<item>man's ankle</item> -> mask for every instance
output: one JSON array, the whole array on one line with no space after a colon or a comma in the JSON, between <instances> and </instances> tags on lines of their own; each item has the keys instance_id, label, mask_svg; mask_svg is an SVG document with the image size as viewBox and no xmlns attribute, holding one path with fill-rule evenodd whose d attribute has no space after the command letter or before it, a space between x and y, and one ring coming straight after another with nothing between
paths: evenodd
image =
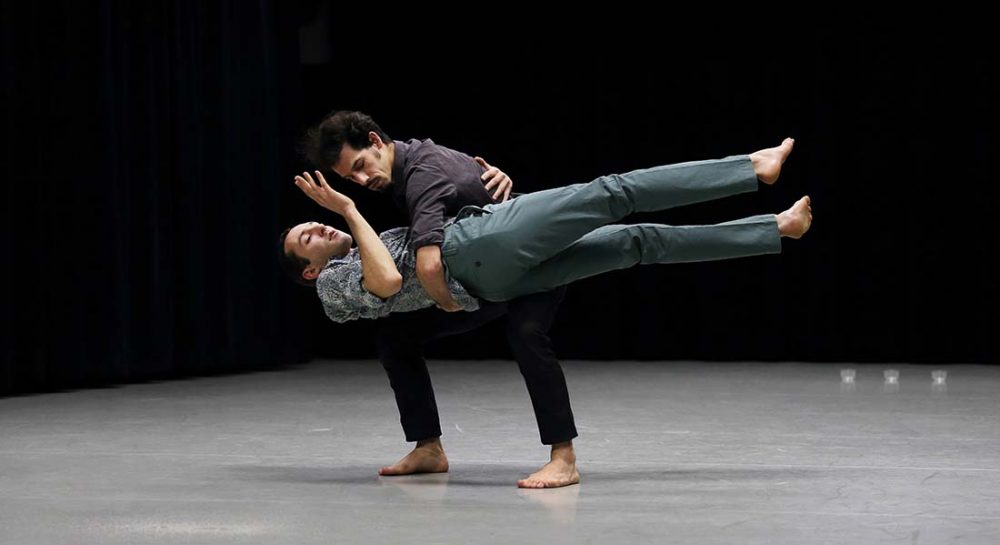
<instances>
[{"instance_id":1,"label":"man's ankle","mask_svg":"<svg viewBox=\"0 0 1000 545\"><path fill-rule=\"evenodd\" d=\"M439 437L434 437L436 438L431 438L417 441L415 448L424 448L428 449L437 450L443 452L443 446Z\"/></svg>"},{"instance_id":2,"label":"man's ankle","mask_svg":"<svg viewBox=\"0 0 1000 545\"><path fill-rule=\"evenodd\" d=\"M550 458L553 460L559 459L558 460L569 463L576 463L575 452L571 441L566 442L553 444Z\"/></svg>"}]
</instances>

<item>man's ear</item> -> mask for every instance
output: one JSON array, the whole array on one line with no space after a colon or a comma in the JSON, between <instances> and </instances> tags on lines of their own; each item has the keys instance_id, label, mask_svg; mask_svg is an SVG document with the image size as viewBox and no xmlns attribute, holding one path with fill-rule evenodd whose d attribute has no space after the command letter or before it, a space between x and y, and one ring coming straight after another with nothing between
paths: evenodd
<instances>
[{"instance_id":1,"label":"man's ear","mask_svg":"<svg viewBox=\"0 0 1000 545\"><path fill-rule=\"evenodd\" d=\"M370 131L368 136L370 141L375 147L377 149L381 149L385 144L381 138L374 131Z\"/></svg>"},{"instance_id":2,"label":"man's ear","mask_svg":"<svg viewBox=\"0 0 1000 545\"><path fill-rule=\"evenodd\" d=\"M302 276L307 280L312 281L317 278L321 268L311 265L303 269Z\"/></svg>"}]
</instances>

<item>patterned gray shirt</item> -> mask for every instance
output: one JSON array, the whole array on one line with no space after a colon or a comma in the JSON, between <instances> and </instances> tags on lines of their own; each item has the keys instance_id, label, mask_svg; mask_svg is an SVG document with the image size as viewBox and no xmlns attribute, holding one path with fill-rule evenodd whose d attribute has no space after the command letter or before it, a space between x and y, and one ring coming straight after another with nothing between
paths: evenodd
<instances>
[{"instance_id":1,"label":"patterned gray shirt","mask_svg":"<svg viewBox=\"0 0 1000 545\"><path fill-rule=\"evenodd\" d=\"M359 249L353 247L345 257L331 259L316 280L316 288L326 314L331 320L340 323L361 318L374 319L386 316L393 312L406 312L434 306L435 302L428 296L416 277L415 270L416 260L415 251L409 239L409 228L402 227L385 231L379 235L393 259L403 279L402 289L385 300L367 291L363 285L361 261ZM448 274L446 268L446 279L451 293L456 302L466 311L477 311L480 303Z\"/></svg>"}]
</instances>

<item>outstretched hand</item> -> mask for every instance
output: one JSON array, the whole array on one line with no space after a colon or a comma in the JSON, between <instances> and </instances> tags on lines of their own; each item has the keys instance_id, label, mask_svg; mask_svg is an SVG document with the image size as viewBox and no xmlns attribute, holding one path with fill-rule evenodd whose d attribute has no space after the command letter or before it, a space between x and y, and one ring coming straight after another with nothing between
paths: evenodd
<instances>
[{"instance_id":1,"label":"outstretched hand","mask_svg":"<svg viewBox=\"0 0 1000 545\"><path fill-rule=\"evenodd\" d=\"M473 159L487 171L481 175L481 179L485 184L485 188L488 192L492 192L492 200L497 200L502 194L502 198L498 202L503 202L509 199L509 196L512 190L512 181L507 174L499 169L488 164L482 157L477 156Z\"/></svg>"},{"instance_id":2,"label":"outstretched hand","mask_svg":"<svg viewBox=\"0 0 1000 545\"><path fill-rule=\"evenodd\" d=\"M314 181L311 175L307 172L295 177L295 184L307 196L321 206L338 214L344 216L348 210L355 206L353 200L339 192L331 188L320 171L315 171L316 176L318 181Z\"/></svg>"}]
</instances>

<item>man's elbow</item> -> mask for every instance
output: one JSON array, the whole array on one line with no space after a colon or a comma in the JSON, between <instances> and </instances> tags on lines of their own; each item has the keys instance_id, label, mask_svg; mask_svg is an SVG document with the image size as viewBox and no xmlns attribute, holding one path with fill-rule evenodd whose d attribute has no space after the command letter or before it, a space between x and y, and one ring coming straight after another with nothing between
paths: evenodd
<instances>
[{"instance_id":1,"label":"man's elbow","mask_svg":"<svg viewBox=\"0 0 1000 545\"><path fill-rule=\"evenodd\" d=\"M368 288L370 292L383 299L389 298L399 292L402 288L403 280L401 275L398 273L387 275L379 281L377 286L373 286Z\"/></svg>"},{"instance_id":2,"label":"man's elbow","mask_svg":"<svg viewBox=\"0 0 1000 545\"><path fill-rule=\"evenodd\" d=\"M422 263L417 263L416 273L420 281L425 282L428 280L432 280L443 276L443 268L440 261L434 261L436 262Z\"/></svg>"},{"instance_id":3,"label":"man's elbow","mask_svg":"<svg viewBox=\"0 0 1000 545\"><path fill-rule=\"evenodd\" d=\"M387 289L392 293L389 295L394 295L399 292L402 288L403 283L403 279L401 275L397 272L396 274L390 276L387 280Z\"/></svg>"}]
</instances>

